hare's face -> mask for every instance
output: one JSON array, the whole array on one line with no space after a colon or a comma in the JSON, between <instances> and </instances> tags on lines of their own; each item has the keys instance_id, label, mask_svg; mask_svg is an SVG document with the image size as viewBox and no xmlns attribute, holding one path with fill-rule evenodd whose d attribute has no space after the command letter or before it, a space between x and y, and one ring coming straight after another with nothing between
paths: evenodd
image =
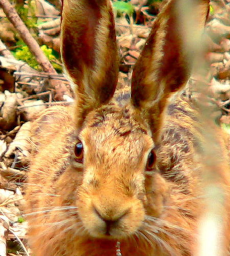
<instances>
[{"instance_id":1,"label":"hare's face","mask_svg":"<svg viewBox=\"0 0 230 256\"><path fill-rule=\"evenodd\" d=\"M91 235L95 237L122 238L129 236L134 233L143 226L147 206L147 211L151 211L151 215L157 217L163 212L163 202L167 193L163 180L155 169L155 157L153 149L154 145L150 131L145 127L140 127L140 123L138 123L128 109L121 109L116 112L104 114L93 113L97 118L86 122L85 126L78 136L83 145L84 151L83 164L82 162L83 179L82 184L78 190L78 199L77 203L79 215L85 227Z\"/></svg>"},{"instance_id":2,"label":"hare's face","mask_svg":"<svg viewBox=\"0 0 230 256\"><path fill-rule=\"evenodd\" d=\"M119 242L122 255L126 256L135 255L163 255L192 255L193 237L196 232L199 207L196 182L194 173L197 173L197 164L191 159L189 165L181 154L177 157L179 169L173 169L180 175L170 180L171 174L165 175L162 166L167 165L167 171L173 171L170 162L173 149L178 152L174 147L180 137L181 128L176 135L172 136L173 127L168 133L168 139L164 141L165 129L165 115L171 96L183 88L189 77L195 48L197 44L198 33L202 33L209 7L209 0L171 0L166 3L158 17L154 22L150 35L133 69L129 90L129 98L125 97L125 89L121 97L116 97L119 68L119 58L111 0L63 0L61 34L61 51L65 70L75 88L76 102L73 110L75 123L69 113L64 115L54 127L45 119L46 135L42 142L31 168L29 183L33 185L28 195L28 207L33 214L35 208L40 210L31 221L31 242L37 255L69 255L90 256L115 255L115 245ZM185 22L181 18L181 3L191 4L190 20ZM172 119L171 127L187 120L175 115L176 123ZM193 16L197 18L197 26L188 26ZM192 134L191 124L187 122L184 127ZM185 146L180 150L189 151ZM51 123L54 118L51 110Z\"/></svg>"},{"instance_id":3,"label":"hare's face","mask_svg":"<svg viewBox=\"0 0 230 256\"><path fill-rule=\"evenodd\" d=\"M188 37L184 40L186 28L180 17L180 0L168 1L159 16L155 21L150 35L142 52L133 69L130 91L130 101L126 106L120 107L113 103L117 86L119 67L119 59L112 8L109 0L100 1L88 0L69 1L65 0L63 7L61 46L63 61L67 74L75 87L76 97L76 105L75 116L76 124L74 128L77 132L76 162L72 167L80 170L82 179L77 188L73 188L77 195L75 200L81 222L90 235L97 238L110 238L119 239L126 238L137 232L146 229L148 216L159 218L163 215L170 198L169 191L170 185L155 168L154 146L159 142L168 102L173 94L182 89L189 77L194 49L191 44L195 32L196 36L202 32L209 6L209 0L199 1L196 5L199 10L197 17L197 25L189 29Z\"/></svg>"}]
</instances>

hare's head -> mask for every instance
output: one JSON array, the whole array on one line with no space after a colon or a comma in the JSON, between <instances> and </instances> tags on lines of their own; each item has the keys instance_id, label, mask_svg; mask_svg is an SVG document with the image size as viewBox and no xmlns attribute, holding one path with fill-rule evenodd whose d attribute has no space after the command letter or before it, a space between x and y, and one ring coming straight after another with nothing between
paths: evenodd
<instances>
[{"instance_id":1,"label":"hare's head","mask_svg":"<svg viewBox=\"0 0 230 256\"><path fill-rule=\"evenodd\" d=\"M158 218L164 214L169 197L169 185L155 165L157 157L155 148L159 141L166 108L169 97L184 86L190 74L193 51L188 42L197 32L193 28L188 34L185 30L185 26L181 24L178 3L184 0L170 0L154 23L151 33L133 71L130 96L124 94L122 98L127 98L126 103L122 104L114 98L118 77L119 59L116 41L114 21L110 0L64 0L62 23L62 55L66 71L76 89L76 107L75 111L76 123L75 146L72 150L72 162L70 167L76 171L79 178L75 194L71 196L71 201L77 206L79 218L83 226L90 236L98 238L122 239L133 234L143 227L144 222L148 215ZM195 4L192 13L196 14L197 24L196 30L200 33L204 25L208 10L208 0L186 1ZM185 34L190 35L189 39L185 38Z\"/></svg>"}]
</instances>

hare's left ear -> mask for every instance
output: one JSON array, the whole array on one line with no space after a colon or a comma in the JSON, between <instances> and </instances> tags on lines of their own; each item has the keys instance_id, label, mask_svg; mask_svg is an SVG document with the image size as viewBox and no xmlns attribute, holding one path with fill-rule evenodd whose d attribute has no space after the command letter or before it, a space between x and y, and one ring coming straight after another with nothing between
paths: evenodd
<instances>
[{"instance_id":1,"label":"hare's left ear","mask_svg":"<svg viewBox=\"0 0 230 256\"><path fill-rule=\"evenodd\" d=\"M76 86L76 90L77 108L76 115L79 122L83 121L88 112L108 102L113 95L116 87L118 78L119 62L115 31L114 19L111 4L109 0L64 0L63 4L61 32L61 51L64 64L67 73Z\"/></svg>"},{"instance_id":2,"label":"hare's left ear","mask_svg":"<svg viewBox=\"0 0 230 256\"><path fill-rule=\"evenodd\" d=\"M158 136L161 129L161 125L163 118L163 114L166 108L168 100L172 94L182 88L188 79L190 74L194 52L198 40L194 40L194 37L200 38L209 10L209 0L170 0L165 6L162 11L158 16L153 25L152 30L144 48L134 68L133 72L131 94L132 103L135 108L149 115L149 120L154 137ZM189 14L186 20L183 16L183 12ZM183 5L190 10L181 9Z\"/></svg>"}]
</instances>

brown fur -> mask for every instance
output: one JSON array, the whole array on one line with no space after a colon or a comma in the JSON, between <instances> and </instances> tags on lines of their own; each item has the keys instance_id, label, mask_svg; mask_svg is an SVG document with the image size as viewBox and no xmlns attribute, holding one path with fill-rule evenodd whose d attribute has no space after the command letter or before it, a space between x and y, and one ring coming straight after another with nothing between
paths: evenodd
<instances>
[{"instance_id":1,"label":"brown fur","mask_svg":"<svg viewBox=\"0 0 230 256\"><path fill-rule=\"evenodd\" d=\"M32 132L34 149L32 157L27 190L27 213L30 226L29 230L30 244L36 256L68 256L72 255L85 256L101 256L116 255L116 246L119 241L122 256L164 256L168 255L183 256L193 254L196 250L199 217L203 211L202 182L201 174L206 165L202 163L202 146L205 141L199 115L195 105L189 100L180 96L167 107L170 95L181 89L188 78L190 70L191 53L187 52L186 43L178 30L176 5L179 0L172 0L165 8L155 23L147 45L135 67L130 96L125 100L118 94L114 94L114 83L117 79L117 58L114 37L106 32L99 35L102 41L107 41L106 49L91 45L98 40L96 27L82 17L82 13L92 13L96 25L105 24L114 30L109 1L95 0L75 1L69 0L64 3L62 30L63 44L62 49L65 66L73 82L78 84L76 89L77 105L73 107L57 107L46 110L34 123ZM229 168L227 152L221 130L213 123L218 139L219 149L221 153L221 178L220 185L228 197L229 175L223 171ZM75 161L74 146L79 139L84 145L84 163L80 164ZM197 5L201 11L199 18L199 29L202 30L208 8L208 1L200 0ZM146 170L146 164L149 153L153 149L156 155L156 161L152 170ZM78 42L83 38L87 39L90 34L89 56L81 52L86 46ZM82 30L79 37L73 31L74 27L84 25L88 29L86 33ZM167 49L172 41L176 47L172 57ZM106 56L111 52L114 62L102 57L98 60L98 56ZM230 239L226 231L226 254ZM174 66L167 65L171 58L175 59ZM107 63L113 71L109 73L105 70ZM148 83L153 72L155 74L152 83ZM157 32L162 33L160 39L155 38ZM175 30L169 40L169 30ZM226 200L226 208L228 211L230 201ZM226 215L226 229L230 226ZM104 90L108 85L108 81L112 81L106 92ZM168 27L164 23L173 20ZM71 43L72 51L67 50ZM166 52L162 60L162 51ZM109 16L105 12L107 7Z\"/></svg>"}]
</instances>

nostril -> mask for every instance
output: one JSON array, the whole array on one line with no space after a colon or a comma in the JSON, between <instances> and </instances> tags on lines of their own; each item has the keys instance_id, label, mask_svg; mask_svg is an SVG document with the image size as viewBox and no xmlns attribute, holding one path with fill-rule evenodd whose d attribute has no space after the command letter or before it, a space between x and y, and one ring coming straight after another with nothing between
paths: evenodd
<instances>
[{"instance_id":1,"label":"nostril","mask_svg":"<svg viewBox=\"0 0 230 256\"><path fill-rule=\"evenodd\" d=\"M120 212L111 211L111 213L110 214L106 213L103 213L95 207L94 206L94 210L97 216L104 221L107 225L107 226L111 226L111 225L120 221L124 216L128 214L128 210L127 210Z\"/></svg>"},{"instance_id":2,"label":"nostril","mask_svg":"<svg viewBox=\"0 0 230 256\"><path fill-rule=\"evenodd\" d=\"M115 210L111 211L103 212L99 210L95 207L94 206L94 210L96 214L103 222L105 226L104 227L103 233L108 236L110 236L114 233L111 233L118 228L119 228L120 224L121 224L121 220L128 214L128 210L120 212L114 211Z\"/></svg>"},{"instance_id":3,"label":"nostril","mask_svg":"<svg viewBox=\"0 0 230 256\"><path fill-rule=\"evenodd\" d=\"M98 210L94 207L94 211L96 214L100 219L104 219Z\"/></svg>"},{"instance_id":4,"label":"nostril","mask_svg":"<svg viewBox=\"0 0 230 256\"><path fill-rule=\"evenodd\" d=\"M94 226L97 236L111 238L120 238L125 236L123 235L126 235L127 224L129 217L130 213L132 215L131 208L124 205L123 207L115 205L111 205L106 207L105 208L103 204L99 204L96 208L94 204L92 209L95 220L95 226Z\"/></svg>"}]
</instances>

